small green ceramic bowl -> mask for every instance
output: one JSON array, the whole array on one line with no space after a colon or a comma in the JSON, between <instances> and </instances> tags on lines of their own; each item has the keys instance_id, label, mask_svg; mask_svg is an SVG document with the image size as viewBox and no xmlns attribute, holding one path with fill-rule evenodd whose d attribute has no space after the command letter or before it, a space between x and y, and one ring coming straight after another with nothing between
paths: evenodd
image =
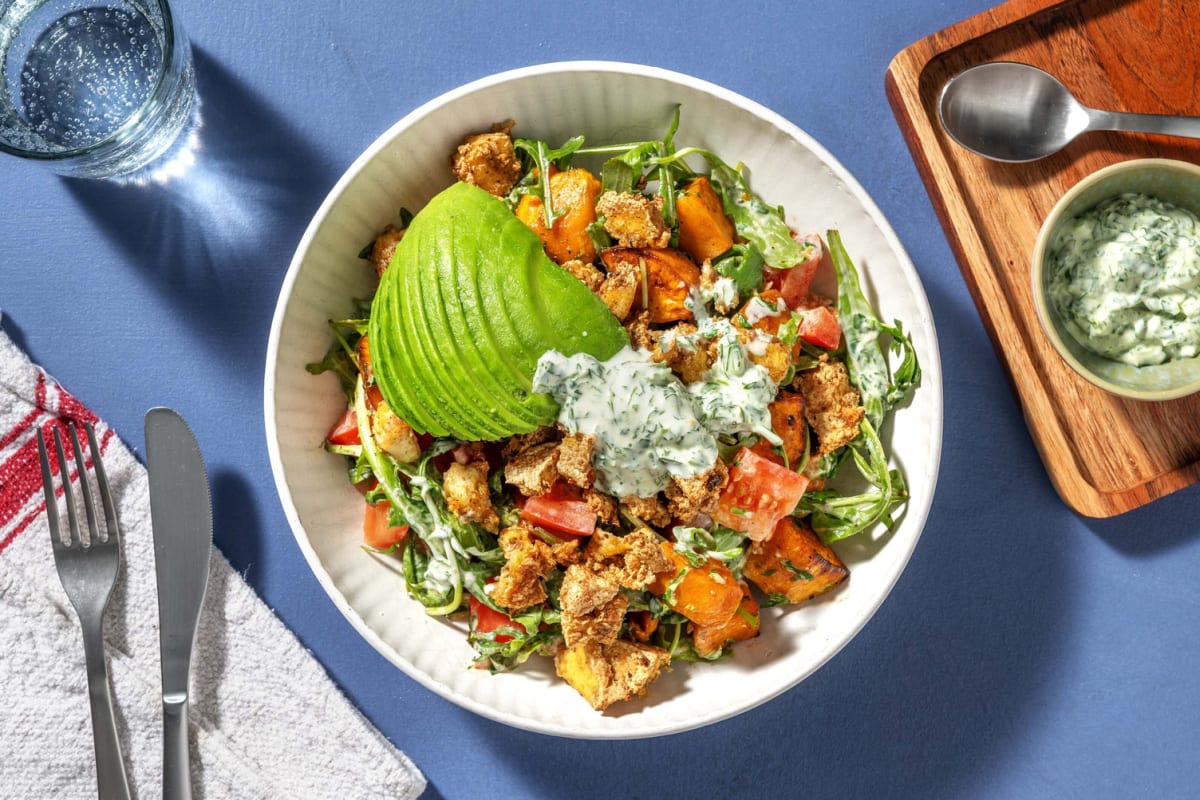
<instances>
[{"instance_id":1,"label":"small green ceramic bowl","mask_svg":"<svg viewBox=\"0 0 1200 800\"><path fill-rule=\"evenodd\" d=\"M1159 365L1137 367L1101 356L1083 347L1068 331L1047 297L1049 275L1044 263L1050 243L1061 225L1109 198L1131 192L1151 195L1189 210L1200 217L1200 166L1187 162L1165 159L1138 159L1113 164L1087 176L1065 193L1045 219L1035 243L1032 260L1032 288L1036 311L1043 330L1060 356L1080 375L1093 384L1111 393L1136 400L1159 401L1178 398L1200 391L1200 357L1173 361Z\"/></svg>"}]
</instances>

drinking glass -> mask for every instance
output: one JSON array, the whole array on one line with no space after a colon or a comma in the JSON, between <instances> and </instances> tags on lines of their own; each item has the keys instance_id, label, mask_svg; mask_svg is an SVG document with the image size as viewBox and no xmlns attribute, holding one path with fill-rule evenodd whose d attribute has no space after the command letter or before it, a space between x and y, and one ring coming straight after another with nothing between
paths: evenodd
<instances>
[{"instance_id":1,"label":"drinking glass","mask_svg":"<svg viewBox=\"0 0 1200 800\"><path fill-rule=\"evenodd\" d=\"M166 0L0 0L0 151L42 162L57 173L75 177L107 178L133 175L167 153L188 124L195 102L194 70L189 45Z\"/></svg>"}]
</instances>

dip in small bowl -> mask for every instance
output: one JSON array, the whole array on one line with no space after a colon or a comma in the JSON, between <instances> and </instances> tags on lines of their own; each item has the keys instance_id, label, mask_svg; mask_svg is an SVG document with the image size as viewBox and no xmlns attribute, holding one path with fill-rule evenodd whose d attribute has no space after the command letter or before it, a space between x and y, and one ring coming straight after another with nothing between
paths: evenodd
<instances>
[{"instance_id":1,"label":"dip in small bowl","mask_svg":"<svg viewBox=\"0 0 1200 800\"><path fill-rule=\"evenodd\" d=\"M1032 285L1037 315L1053 346L1074 370L1091 383L1114 394L1140 400L1168 400L1200 391L1200 165L1164 159L1139 159L1114 164L1083 179L1061 198L1044 222L1035 245L1032 264Z\"/></svg>"}]
</instances>

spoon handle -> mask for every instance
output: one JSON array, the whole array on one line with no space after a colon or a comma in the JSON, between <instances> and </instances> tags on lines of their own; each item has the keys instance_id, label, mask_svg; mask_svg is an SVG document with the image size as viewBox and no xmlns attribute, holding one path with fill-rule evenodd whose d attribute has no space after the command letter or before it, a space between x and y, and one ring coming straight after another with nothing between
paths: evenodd
<instances>
[{"instance_id":1,"label":"spoon handle","mask_svg":"<svg viewBox=\"0 0 1200 800\"><path fill-rule=\"evenodd\" d=\"M1090 128L1097 130L1106 130L1158 134L1194 138L1200 138L1200 118L1187 116L1146 114L1090 110Z\"/></svg>"}]
</instances>

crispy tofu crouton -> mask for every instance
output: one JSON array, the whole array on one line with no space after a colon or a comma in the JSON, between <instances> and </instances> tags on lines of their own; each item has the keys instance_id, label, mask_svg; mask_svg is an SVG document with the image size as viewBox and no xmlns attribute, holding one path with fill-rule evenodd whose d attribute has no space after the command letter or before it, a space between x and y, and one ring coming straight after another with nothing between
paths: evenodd
<instances>
[{"instance_id":1,"label":"crispy tofu crouton","mask_svg":"<svg viewBox=\"0 0 1200 800\"><path fill-rule=\"evenodd\" d=\"M780 342L777 337L759 330L751 330L738 328L738 337L745 347L747 355L750 361L765 368L773 382L779 384L784 380L791 366L791 350Z\"/></svg>"},{"instance_id":2,"label":"crispy tofu crouton","mask_svg":"<svg viewBox=\"0 0 1200 800\"><path fill-rule=\"evenodd\" d=\"M559 600L563 612L579 616L590 614L609 602L619 591L619 584L607 576L598 574L583 564L573 564L566 569L559 594Z\"/></svg>"},{"instance_id":3,"label":"crispy tofu crouton","mask_svg":"<svg viewBox=\"0 0 1200 800\"><path fill-rule=\"evenodd\" d=\"M728 469L723 462L718 459L712 469L698 475L686 478L673 477L671 483L664 492L670 514L675 518L688 521L698 514L711 512L716 506L721 491L728 481Z\"/></svg>"},{"instance_id":4,"label":"crispy tofu crouton","mask_svg":"<svg viewBox=\"0 0 1200 800\"><path fill-rule=\"evenodd\" d=\"M650 327L649 311L642 311L635 315L632 320L626 322L625 326L632 348L637 349L652 350L657 342L658 333Z\"/></svg>"},{"instance_id":5,"label":"crispy tofu crouton","mask_svg":"<svg viewBox=\"0 0 1200 800\"><path fill-rule=\"evenodd\" d=\"M672 562L665 555L660 546L661 539L649 528L640 528L624 536L619 536L598 528L591 538L586 551L587 564L594 570L614 580L622 587L641 591L661 573L672 569Z\"/></svg>"},{"instance_id":6,"label":"crispy tofu crouton","mask_svg":"<svg viewBox=\"0 0 1200 800\"><path fill-rule=\"evenodd\" d=\"M644 522L656 527L662 527L668 525L672 518L666 506L656 494L655 496L647 498L632 496L620 498L620 506L626 509L631 515Z\"/></svg>"},{"instance_id":7,"label":"crispy tofu crouton","mask_svg":"<svg viewBox=\"0 0 1200 800\"><path fill-rule=\"evenodd\" d=\"M615 640L620 631L628 605L628 599L620 593L618 582L605 575L598 574L584 564L573 564L566 569L559 594L561 609L561 625L565 643L569 648L584 643L608 644Z\"/></svg>"},{"instance_id":8,"label":"crispy tofu crouton","mask_svg":"<svg viewBox=\"0 0 1200 800\"><path fill-rule=\"evenodd\" d=\"M622 264L610 271L596 293L599 297L609 308L617 319L623 321L628 317L637 297L640 281L639 273L634 265Z\"/></svg>"},{"instance_id":9,"label":"crispy tofu crouton","mask_svg":"<svg viewBox=\"0 0 1200 800\"><path fill-rule=\"evenodd\" d=\"M592 462L595 446L595 438L587 434L567 434L558 445L557 471L560 475L570 483L581 488L590 488L595 480L595 472Z\"/></svg>"},{"instance_id":10,"label":"crispy tofu crouton","mask_svg":"<svg viewBox=\"0 0 1200 800\"><path fill-rule=\"evenodd\" d=\"M619 592L603 605L588 614L580 615L569 613L564 609L561 615L561 627L564 640L568 647L589 643L602 645L611 643L617 639L624 621L625 614L628 609L628 598Z\"/></svg>"},{"instance_id":11,"label":"crispy tofu crouton","mask_svg":"<svg viewBox=\"0 0 1200 800\"><path fill-rule=\"evenodd\" d=\"M713 360L708 348L697 346L691 338L697 331L697 327L691 323L681 323L662 334L658 340L658 349L652 353L652 360L665 362L685 385L701 381L710 368Z\"/></svg>"},{"instance_id":12,"label":"crispy tofu crouton","mask_svg":"<svg viewBox=\"0 0 1200 800\"><path fill-rule=\"evenodd\" d=\"M538 496L547 493L559 476L557 468L558 452L558 442L543 442L523 451L509 460L504 469L504 477L506 482L514 486L527 496Z\"/></svg>"},{"instance_id":13,"label":"crispy tofu crouton","mask_svg":"<svg viewBox=\"0 0 1200 800\"><path fill-rule=\"evenodd\" d=\"M545 442L559 439L559 431L555 425L544 425L529 433L512 435L504 444L501 451L502 456L507 459Z\"/></svg>"},{"instance_id":14,"label":"crispy tofu crouton","mask_svg":"<svg viewBox=\"0 0 1200 800\"><path fill-rule=\"evenodd\" d=\"M375 239L370 252L370 260L377 274L381 277L388 267L397 246L405 234L405 230L397 228L389 224Z\"/></svg>"},{"instance_id":15,"label":"crispy tofu crouton","mask_svg":"<svg viewBox=\"0 0 1200 800\"><path fill-rule=\"evenodd\" d=\"M583 498L589 509L595 513L600 521L610 525L616 526L619 522L617 501L612 496L594 489L588 488L583 491Z\"/></svg>"},{"instance_id":16,"label":"crispy tofu crouton","mask_svg":"<svg viewBox=\"0 0 1200 800\"><path fill-rule=\"evenodd\" d=\"M578 259L571 259L561 266L587 286L593 293L597 293L605 277L604 273L595 266Z\"/></svg>"},{"instance_id":17,"label":"crispy tofu crouton","mask_svg":"<svg viewBox=\"0 0 1200 800\"><path fill-rule=\"evenodd\" d=\"M665 248L669 244L671 232L663 219L661 212L663 201L661 197L649 198L639 193L607 191L598 198L596 210L604 219L604 230L622 246L635 247Z\"/></svg>"},{"instance_id":18,"label":"crispy tofu crouton","mask_svg":"<svg viewBox=\"0 0 1200 800\"><path fill-rule=\"evenodd\" d=\"M499 545L505 556L506 562L492 588L491 597L501 607L512 610L523 609L546 601L547 594L543 579L556 568L556 559L552 548L525 528L515 526L506 529L500 534Z\"/></svg>"},{"instance_id":19,"label":"crispy tofu crouton","mask_svg":"<svg viewBox=\"0 0 1200 800\"><path fill-rule=\"evenodd\" d=\"M499 531L499 518L491 500L488 483L489 468L486 461L476 460L465 464L454 462L449 465L443 475L443 489L448 509L459 519L477 523L492 533Z\"/></svg>"},{"instance_id":20,"label":"crispy tofu crouton","mask_svg":"<svg viewBox=\"0 0 1200 800\"><path fill-rule=\"evenodd\" d=\"M665 650L640 643L618 640L606 646L586 644L559 651L555 657L556 672L583 696L594 709L603 710L617 702L645 695L648 687L670 663L670 656Z\"/></svg>"},{"instance_id":21,"label":"crispy tofu crouton","mask_svg":"<svg viewBox=\"0 0 1200 800\"><path fill-rule=\"evenodd\" d=\"M783 518L769 539L753 543L747 552L743 575L767 595L783 596L790 603L800 603L830 590L848 577L849 572L834 550L823 542L807 524L790 518Z\"/></svg>"},{"instance_id":22,"label":"crispy tofu crouton","mask_svg":"<svg viewBox=\"0 0 1200 800\"><path fill-rule=\"evenodd\" d=\"M576 538L572 538L560 542L551 546L552 553L556 563L562 566L569 566L572 564L579 563L583 558L583 553L580 548L580 540Z\"/></svg>"},{"instance_id":23,"label":"crispy tofu crouton","mask_svg":"<svg viewBox=\"0 0 1200 800\"><path fill-rule=\"evenodd\" d=\"M377 402L371 415L371 433L377 445L399 461L406 463L416 462L420 457L420 446L415 432L410 425L396 414L383 400Z\"/></svg>"},{"instance_id":24,"label":"crispy tofu crouton","mask_svg":"<svg viewBox=\"0 0 1200 800\"><path fill-rule=\"evenodd\" d=\"M817 454L822 455L834 452L854 439L859 434L859 426L866 412L860 405L860 394L850 383L846 367L842 362L829 360L827 356L822 356L816 368L798 373L795 382L804 398L804 413L817 438L818 446Z\"/></svg>"},{"instance_id":25,"label":"crispy tofu crouton","mask_svg":"<svg viewBox=\"0 0 1200 800\"><path fill-rule=\"evenodd\" d=\"M498 197L506 197L521 176L521 165L509 132L514 124L511 119L504 123L495 125L492 132L468 136L451 157L452 173L461 181L475 185Z\"/></svg>"}]
</instances>

